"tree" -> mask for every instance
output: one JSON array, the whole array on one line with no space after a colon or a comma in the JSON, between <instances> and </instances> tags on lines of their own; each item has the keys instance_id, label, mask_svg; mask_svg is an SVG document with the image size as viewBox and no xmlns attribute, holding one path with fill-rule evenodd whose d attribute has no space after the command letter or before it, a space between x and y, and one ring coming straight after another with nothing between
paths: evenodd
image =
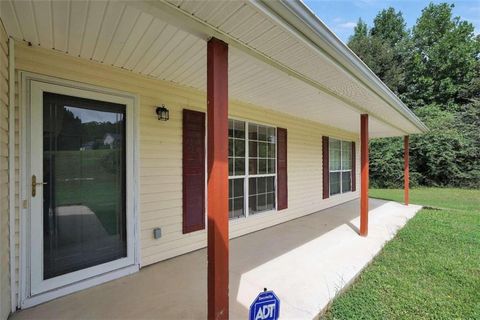
<instances>
[{"instance_id":1,"label":"tree","mask_svg":"<svg viewBox=\"0 0 480 320\"><path fill-rule=\"evenodd\" d=\"M403 85L405 76L404 71L404 50L407 46L406 40L408 35L403 17L401 12L396 12L394 8L389 8L380 12L374 19L374 25L369 32L367 26L360 18L352 36L349 40L349 46L369 67L372 71L384 81L391 90L397 94L403 93Z\"/></svg>"},{"instance_id":2,"label":"tree","mask_svg":"<svg viewBox=\"0 0 480 320\"><path fill-rule=\"evenodd\" d=\"M354 28L354 33L350 39L353 41L356 39L366 38L368 34L368 27L366 23L360 18L359 19L356 26Z\"/></svg>"},{"instance_id":3,"label":"tree","mask_svg":"<svg viewBox=\"0 0 480 320\"><path fill-rule=\"evenodd\" d=\"M389 44L393 48L407 37L406 25L403 16L401 12L396 12L394 8L390 7L388 9L384 9L375 17L374 21L374 25L370 32L372 36L381 39L385 43Z\"/></svg>"},{"instance_id":4,"label":"tree","mask_svg":"<svg viewBox=\"0 0 480 320\"><path fill-rule=\"evenodd\" d=\"M464 166L466 142L461 130L458 130L458 119L454 113L443 110L441 106L433 104L422 107L418 110L418 114L429 128L429 132L420 136L414 136L412 139L411 149L412 165L418 171L422 173L419 184L431 186L462 186L462 167Z\"/></svg>"},{"instance_id":5,"label":"tree","mask_svg":"<svg viewBox=\"0 0 480 320\"><path fill-rule=\"evenodd\" d=\"M480 36L475 36L472 24L452 16L453 5L444 4L431 4L426 7L410 33L406 28L402 14L390 8L381 11L375 18L373 27L369 31L366 24L360 19L348 44L353 51L425 122L430 129L429 133L411 138L410 162L411 180L413 184L448 186L480 187ZM380 187L402 187L403 146L400 139L396 138L371 140L371 177L372 185Z\"/></svg>"},{"instance_id":6,"label":"tree","mask_svg":"<svg viewBox=\"0 0 480 320\"><path fill-rule=\"evenodd\" d=\"M472 24L465 21L461 21L459 17L452 18L452 8L455 6L444 3L437 5L431 4L423 10L421 15L412 31L413 49L410 54L407 69L407 81L409 85L405 97L412 108L435 103L444 108L448 108L455 104L467 103L471 92L464 92L473 82L478 80L478 62L480 47L480 43L474 33L474 28Z\"/></svg>"},{"instance_id":7,"label":"tree","mask_svg":"<svg viewBox=\"0 0 480 320\"><path fill-rule=\"evenodd\" d=\"M360 18L357 23L357 24L354 28L354 34L350 37L349 42L349 47L368 65L367 61L370 57L369 44L368 27L366 23ZM374 63L371 60L370 63Z\"/></svg>"}]
</instances>

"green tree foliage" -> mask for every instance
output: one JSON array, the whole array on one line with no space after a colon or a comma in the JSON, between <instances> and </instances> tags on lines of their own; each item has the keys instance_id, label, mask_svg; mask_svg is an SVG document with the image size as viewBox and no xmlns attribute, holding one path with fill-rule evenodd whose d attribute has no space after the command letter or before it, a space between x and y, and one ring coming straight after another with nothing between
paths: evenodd
<instances>
[{"instance_id":1,"label":"green tree foliage","mask_svg":"<svg viewBox=\"0 0 480 320\"><path fill-rule=\"evenodd\" d=\"M370 32L372 36L382 40L392 48L398 44L406 38L408 34L406 30L406 25L401 12L396 12L394 8L390 8L383 10L375 17L374 21L374 25Z\"/></svg>"},{"instance_id":2,"label":"green tree foliage","mask_svg":"<svg viewBox=\"0 0 480 320\"><path fill-rule=\"evenodd\" d=\"M411 137L411 181L413 185L480 187L480 37L474 35L474 28L472 24L452 16L453 4L429 4L424 10L411 31L406 29L402 13L390 8L380 11L375 19L371 29L360 19L347 45L427 124L430 130L427 134ZM403 145L400 138L388 138L371 140L371 177L372 185L380 187L400 187L403 182Z\"/></svg>"},{"instance_id":3,"label":"green tree foliage","mask_svg":"<svg viewBox=\"0 0 480 320\"><path fill-rule=\"evenodd\" d=\"M480 43L474 36L474 28L472 24L465 21L461 21L459 17L452 18L452 11L453 5L443 4L435 5L431 4L423 10L421 16L412 30L412 49L410 53L407 67L409 88L405 94L407 101L413 108L427 104L436 103L446 108L452 105L467 102L472 93L467 90L476 76L478 80L478 70Z\"/></svg>"},{"instance_id":4,"label":"green tree foliage","mask_svg":"<svg viewBox=\"0 0 480 320\"><path fill-rule=\"evenodd\" d=\"M354 30L354 34L350 39L349 46L372 70L379 77L397 94L402 93L405 74L404 69L404 56L405 50L396 50L397 47L405 47L407 44L407 33L404 20L401 13L396 13L394 9L390 8L380 12L375 19L373 28L369 30L366 24L360 18Z\"/></svg>"}]
</instances>

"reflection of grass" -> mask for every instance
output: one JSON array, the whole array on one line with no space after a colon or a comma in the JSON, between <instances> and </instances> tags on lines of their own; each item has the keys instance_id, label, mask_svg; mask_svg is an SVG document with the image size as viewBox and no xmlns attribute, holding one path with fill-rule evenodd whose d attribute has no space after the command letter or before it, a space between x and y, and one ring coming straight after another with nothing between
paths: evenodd
<instances>
[{"instance_id":1,"label":"reflection of grass","mask_svg":"<svg viewBox=\"0 0 480 320\"><path fill-rule=\"evenodd\" d=\"M480 319L480 194L480 190L425 188L411 190L411 202L442 209L423 209L390 241L350 288L334 300L325 315L325 319ZM402 201L403 190L393 190L376 189L369 194L389 200Z\"/></svg>"},{"instance_id":2,"label":"reflection of grass","mask_svg":"<svg viewBox=\"0 0 480 320\"><path fill-rule=\"evenodd\" d=\"M118 219L118 210L121 210L121 202L122 198L121 189L121 181L113 168L119 167L111 161L116 158L118 151L106 149L100 150L70 151L61 151L55 153L55 171L56 187L55 194L56 206L69 205L84 205L94 212L106 230L111 234L116 234L120 222Z\"/></svg>"}]
</instances>

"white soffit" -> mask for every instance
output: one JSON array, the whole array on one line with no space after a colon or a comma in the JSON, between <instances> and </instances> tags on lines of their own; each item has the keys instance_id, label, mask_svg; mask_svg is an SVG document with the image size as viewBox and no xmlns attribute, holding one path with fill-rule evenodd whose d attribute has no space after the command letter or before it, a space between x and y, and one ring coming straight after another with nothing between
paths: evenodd
<instances>
[{"instance_id":1,"label":"white soffit","mask_svg":"<svg viewBox=\"0 0 480 320\"><path fill-rule=\"evenodd\" d=\"M322 90L255 58L234 46L230 46L229 57L229 93L231 98L322 123L352 132L359 132L359 110L354 106L362 106L363 110L371 114L370 133L372 137L400 135L419 132L415 126L364 86L353 79L350 75L300 40L248 2L240 1L172 1L177 9L203 21L210 26L297 72L301 73L326 90ZM144 9L161 2L152 3L107 1L25 1L3 0L0 4L0 15L9 35L42 47L129 70L152 77L181 84L204 91L206 87L206 40L209 36L183 27L183 21L159 19L157 14Z\"/></svg>"}]
</instances>

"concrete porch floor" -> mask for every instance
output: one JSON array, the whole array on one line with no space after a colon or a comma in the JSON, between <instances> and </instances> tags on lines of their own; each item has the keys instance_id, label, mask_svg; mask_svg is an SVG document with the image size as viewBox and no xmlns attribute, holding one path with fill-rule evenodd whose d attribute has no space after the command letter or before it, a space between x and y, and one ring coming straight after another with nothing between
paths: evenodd
<instances>
[{"instance_id":1,"label":"concrete porch floor","mask_svg":"<svg viewBox=\"0 0 480 320\"><path fill-rule=\"evenodd\" d=\"M281 300L281 319L311 319L317 316L333 297L357 275L395 234L422 207L414 205L404 206L399 203L370 199L369 234L366 238L358 237L359 213L359 199L235 239L230 241L230 319L248 319L248 309L253 300L264 287L274 291ZM75 293L17 313L11 317L16 320L25 319L206 319L207 280L206 249L197 251L149 266L135 274Z\"/></svg>"}]
</instances>

